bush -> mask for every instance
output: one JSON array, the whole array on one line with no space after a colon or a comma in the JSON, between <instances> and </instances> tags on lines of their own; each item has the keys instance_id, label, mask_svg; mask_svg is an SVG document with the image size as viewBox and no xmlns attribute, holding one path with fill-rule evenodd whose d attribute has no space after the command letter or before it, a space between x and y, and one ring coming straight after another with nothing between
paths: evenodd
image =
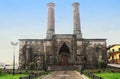
<instances>
[{"instance_id":1,"label":"bush","mask_svg":"<svg viewBox=\"0 0 120 79\"><path fill-rule=\"evenodd\" d=\"M2 74L2 69L0 67L0 74Z\"/></svg>"},{"instance_id":2,"label":"bush","mask_svg":"<svg viewBox=\"0 0 120 79\"><path fill-rule=\"evenodd\" d=\"M30 62L29 64L29 68L30 70L34 70L35 68L35 63L34 62Z\"/></svg>"},{"instance_id":3,"label":"bush","mask_svg":"<svg viewBox=\"0 0 120 79\"><path fill-rule=\"evenodd\" d=\"M98 68L102 69L100 68L106 68L106 63L105 62L101 60L101 61L98 62Z\"/></svg>"}]
</instances>

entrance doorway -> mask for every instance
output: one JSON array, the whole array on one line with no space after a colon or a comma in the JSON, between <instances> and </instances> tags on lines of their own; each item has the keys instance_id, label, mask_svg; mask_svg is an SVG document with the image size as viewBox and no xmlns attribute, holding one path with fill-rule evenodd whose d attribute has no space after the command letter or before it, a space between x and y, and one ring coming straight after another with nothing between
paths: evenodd
<instances>
[{"instance_id":1,"label":"entrance doorway","mask_svg":"<svg viewBox=\"0 0 120 79\"><path fill-rule=\"evenodd\" d=\"M68 66L69 64L68 59L69 55L70 51L69 53L69 47L65 44L67 43L63 43L63 44L60 49L59 53L60 57L60 66Z\"/></svg>"},{"instance_id":2,"label":"entrance doorway","mask_svg":"<svg viewBox=\"0 0 120 79\"><path fill-rule=\"evenodd\" d=\"M68 60L67 56L61 56L61 60L60 65L63 66L67 66L68 65L68 61L67 58Z\"/></svg>"}]
</instances>

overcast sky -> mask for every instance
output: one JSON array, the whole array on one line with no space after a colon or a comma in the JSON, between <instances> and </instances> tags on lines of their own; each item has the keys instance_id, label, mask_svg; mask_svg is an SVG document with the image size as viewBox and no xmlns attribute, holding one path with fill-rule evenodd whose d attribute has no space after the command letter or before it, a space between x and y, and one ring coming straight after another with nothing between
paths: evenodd
<instances>
[{"instance_id":1,"label":"overcast sky","mask_svg":"<svg viewBox=\"0 0 120 79\"><path fill-rule=\"evenodd\" d=\"M72 3L75 2L79 2L80 4L80 11L81 27L83 38L103 38L107 39L107 45L118 44L120 43L120 0L0 0L0 62L12 62L13 56L13 46L11 45L11 41L16 42L18 42L18 39L43 39L46 37L47 17L47 8L46 4L49 2L54 2L56 6L55 7L55 31L57 35L57 33L68 34L72 34L73 32ZM16 60L18 63L18 56L19 51L18 47L20 46L17 46L16 49Z\"/></svg>"}]
</instances>

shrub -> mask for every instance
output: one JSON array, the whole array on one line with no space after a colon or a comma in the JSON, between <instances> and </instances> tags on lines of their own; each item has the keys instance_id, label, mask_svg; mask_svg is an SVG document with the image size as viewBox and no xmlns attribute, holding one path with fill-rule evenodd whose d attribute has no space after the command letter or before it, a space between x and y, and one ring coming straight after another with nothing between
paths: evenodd
<instances>
[{"instance_id":1,"label":"shrub","mask_svg":"<svg viewBox=\"0 0 120 79\"><path fill-rule=\"evenodd\" d=\"M30 62L29 64L29 68L30 70L34 70L35 68L35 63L34 62Z\"/></svg>"},{"instance_id":2,"label":"shrub","mask_svg":"<svg viewBox=\"0 0 120 79\"><path fill-rule=\"evenodd\" d=\"M99 62L98 60L98 68L106 68L106 63L104 61L100 60Z\"/></svg>"},{"instance_id":3,"label":"shrub","mask_svg":"<svg viewBox=\"0 0 120 79\"><path fill-rule=\"evenodd\" d=\"M0 74L2 74L2 69L0 67Z\"/></svg>"}]
</instances>

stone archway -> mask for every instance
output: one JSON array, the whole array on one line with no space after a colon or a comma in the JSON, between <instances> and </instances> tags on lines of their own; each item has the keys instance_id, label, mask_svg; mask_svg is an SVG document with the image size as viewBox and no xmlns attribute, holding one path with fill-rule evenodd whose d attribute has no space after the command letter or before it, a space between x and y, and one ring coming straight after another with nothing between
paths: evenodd
<instances>
[{"instance_id":1,"label":"stone archway","mask_svg":"<svg viewBox=\"0 0 120 79\"><path fill-rule=\"evenodd\" d=\"M59 51L59 56L60 66L68 66L69 62L68 63L68 59L70 52L69 48L65 42L64 42L61 47Z\"/></svg>"}]
</instances>

